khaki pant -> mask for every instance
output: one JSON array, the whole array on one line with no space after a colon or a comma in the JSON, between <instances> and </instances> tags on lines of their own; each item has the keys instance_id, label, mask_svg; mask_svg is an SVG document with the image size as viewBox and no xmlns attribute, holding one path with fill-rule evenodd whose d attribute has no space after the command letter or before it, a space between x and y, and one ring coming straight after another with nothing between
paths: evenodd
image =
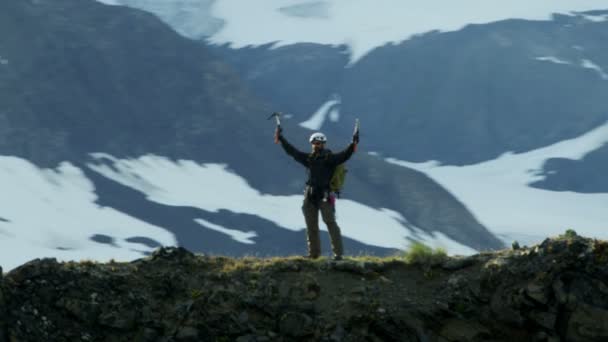
<instances>
[{"instance_id":1,"label":"khaki pant","mask_svg":"<svg viewBox=\"0 0 608 342\"><path fill-rule=\"evenodd\" d=\"M311 201L305 198L302 208L306 223L307 229L308 255L314 258L319 257L321 250L319 232L319 210L321 213L322 218L327 227L329 232L332 249L334 256L342 256L343 252L342 242L340 229L336 222L335 213L335 206L328 202L324 201L320 201L318 207L314 205Z\"/></svg>"}]
</instances>

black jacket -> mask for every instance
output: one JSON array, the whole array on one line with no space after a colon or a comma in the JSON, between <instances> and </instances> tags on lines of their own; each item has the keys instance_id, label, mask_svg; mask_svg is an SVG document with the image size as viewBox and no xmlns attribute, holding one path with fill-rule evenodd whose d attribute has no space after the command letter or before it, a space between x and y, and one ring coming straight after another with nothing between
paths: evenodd
<instances>
[{"instance_id":1,"label":"black jacket","mask_svg":"<svg viewBox=\"0 0 608 342\"><path fill-rule=\"evenodd\" d=\"M344 151L337 153L332 153L328 148L315 153L307 153L299 151L293 146L282 136L278 137L284 150L298 162L307 168L308 174L308 179L306 183L316 194L321 194L329 190L330 186L330 181L337 165L344 163L351 157L354 151L354 145L352 142Z\"/></svg>"}]
</instances>

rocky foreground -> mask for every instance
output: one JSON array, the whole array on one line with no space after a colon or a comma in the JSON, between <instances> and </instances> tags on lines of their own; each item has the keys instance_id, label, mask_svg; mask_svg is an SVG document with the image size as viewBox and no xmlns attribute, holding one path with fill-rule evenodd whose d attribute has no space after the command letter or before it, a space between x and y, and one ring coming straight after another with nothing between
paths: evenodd
<instances>
[{"instance_id":1,"label":"rocky foreground","mask_svg":"<svg viewBox=\"0 0 608 342\"><path fill-rule=\"evenodd\" d=\"M538 246L418 263L395 258L381 259L356 258L340 262L323 259L312 261L297 257L269 259L246 258L238 259L195 255L181 248L161 248L149 257L128 263L58 262L53 259L34 260L0 277L0 341L336 341L608 341L608 242L574 236L548 239Z\"/></svg>"}]
</instances>

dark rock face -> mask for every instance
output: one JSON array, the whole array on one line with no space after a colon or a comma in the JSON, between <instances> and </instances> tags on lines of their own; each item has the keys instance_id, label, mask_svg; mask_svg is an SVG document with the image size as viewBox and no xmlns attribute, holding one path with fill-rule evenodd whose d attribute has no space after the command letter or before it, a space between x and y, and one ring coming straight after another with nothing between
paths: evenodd
<instances>
[{"instance_id":1,"label":"dark rock face","mask_svg":"<svg viewBox=\"0 0 608 342\"><path fill-rule=\"evenodd\" d=\"M4 300L0 316L0 340L33 341L105 340L120 341L356 341L363 340L386 341L604 341L608 336L608 266L608 243L576 236L550 239L534 247L480 254L456 262L451 259L439 265L410 265L398 259L348 260L337 262L323 260L311 261L300 258L274 259L236 259L195 255L182 248L160 248L147 258L128 263L59 263L52 259L35 260L8 273L0 283Z\"/></svg>"},{"instance_id":2,"label":"dark rock face","mask_svg":"<svg viewBox=\"0 0 608 342\"><path fill-rule=\"evenodd\" d=\"M6 332L6 321L7 319L6 304L4 296L4 275L1 266L0 269L0 342L4 342L7 341Z\"/></svg>"},{"instance_id":3,"label":"dark rock face","mask_svg":"<svg viewBox=\"0 0 608 342\"><path fill-rule=\"evenodd\" d=\"M608 143L602 147L588 154L581 161L566 159L550 159L546 161L543 168L545 179L531 184L532 186L557 191L573 191L587 193L608 193L608 177L605 176L608 172Z\"/></svg>"},{"instance_id":4,"label":"dark rock face","mask_svg":"<svg viewBox=\"0 0 608 342\"><path fill-rule=\"evenodd\" d=\"M251 143L251 136L246 128L261 128L262 120L254 120L248 113L269 111L242 86L236 74L203 46L182 38L152 15L138 10L103 5L94 1L57 0L52 2L44 1L3 2L0 6L0 19L4 25L0 37L4 43L3 55L9 62L0 72L0 121L3 127L0 139L0 153L24 157L40 165L52 166L63 160L80 160L90 152L104 151L117 156L129 156L153 153L174 157L198 157L203 141L220 141L229 126L233 138ZM224 151L210 155L216 146L210 146L206 154L212 159Z\"/></svg>"}]
</instances>

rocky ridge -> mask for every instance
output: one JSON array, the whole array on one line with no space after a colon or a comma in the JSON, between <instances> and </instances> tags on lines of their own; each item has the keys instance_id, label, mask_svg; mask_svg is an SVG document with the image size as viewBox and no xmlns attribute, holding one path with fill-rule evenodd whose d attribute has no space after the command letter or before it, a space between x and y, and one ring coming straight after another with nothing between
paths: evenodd
<instances>
[{"instance_id":1,"label":"rocky ridge","mask_svg":"<svg viewBox=\"0 0 608 342\"><path fill-rule=\"evenodd\" d=\"M608 242L585 238L570 234L546 240L539 245L478 254L467 257L451 257L435 259L431 262L407 262L402 258L354 258L339 262L324 259L310 260L298 257L264 259L213 257L193 254L183 248L163 247L149 257L129 262L58 262L53 259L36 259L0 277L0 341L371 341L605 341L608 337Z\"/></svg>"}]
</instances>

